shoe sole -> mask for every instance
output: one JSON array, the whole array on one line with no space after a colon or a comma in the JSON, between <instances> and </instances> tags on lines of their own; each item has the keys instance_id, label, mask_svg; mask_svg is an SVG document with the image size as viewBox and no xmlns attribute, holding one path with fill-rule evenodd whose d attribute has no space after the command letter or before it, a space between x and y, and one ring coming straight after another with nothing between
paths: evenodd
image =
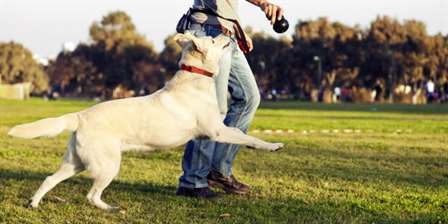
<instances>
[{"instance_id":1,"label":"shoe sole","mask_svg":"<svg viewBox=\"0 0 448 224\"><path fill-rule=\"evenodd\" d=\"M219 197L219 194L215 193L207 196L203 195L198 195L191 192L182 191L182 192L177 191L176 194L176 196L192 198L207 199L213 199Z\"/></svg>"},{"instance_id":2,"label":"shoe sole","mask_svg":"<svg viewBox=\"0 0 448 224\"><path fill-rule=\"evenodd\" d=\"M200 196L189 194L177 194L176 192L176 196L190 198L205 199L210 200L214 199L219 198L219 195L218 194L213 196L203 197L205 196Z\"/></svg>"}]
</instances>

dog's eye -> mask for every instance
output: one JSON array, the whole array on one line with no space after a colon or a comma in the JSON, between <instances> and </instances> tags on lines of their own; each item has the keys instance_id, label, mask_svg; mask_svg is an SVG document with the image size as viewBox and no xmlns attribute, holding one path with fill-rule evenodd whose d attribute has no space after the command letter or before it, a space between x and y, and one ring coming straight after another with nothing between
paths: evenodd
<instances>
[{"instance_id":1,"label":"dog's eye","mask_svg":"<svg viewBox=\"0 0 448 224\"><path fill-rule=\"evenodd\" d=\"M230 46L230 42L227 43L227 44L223 46L223 49L226 48Z\"/></svg>"}]
</instances>

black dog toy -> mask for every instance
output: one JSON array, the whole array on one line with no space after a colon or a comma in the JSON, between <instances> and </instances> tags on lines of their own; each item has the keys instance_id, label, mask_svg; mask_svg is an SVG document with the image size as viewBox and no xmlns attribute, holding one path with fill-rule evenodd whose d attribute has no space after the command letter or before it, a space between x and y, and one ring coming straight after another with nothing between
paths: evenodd
<instances>
[{"instance_id":1,"label":"black dog toy","mask_svg":"<svg viewBox=\"0 0 448 224\"><path fill-rule=\"evenodd\" d=\"M274 31L277 33L282 33L286 32L289 28L289 24L288 19L287 21L283 15L282 18L280 20L276 20L273 26Z\"/></svg>"}]
</instances>

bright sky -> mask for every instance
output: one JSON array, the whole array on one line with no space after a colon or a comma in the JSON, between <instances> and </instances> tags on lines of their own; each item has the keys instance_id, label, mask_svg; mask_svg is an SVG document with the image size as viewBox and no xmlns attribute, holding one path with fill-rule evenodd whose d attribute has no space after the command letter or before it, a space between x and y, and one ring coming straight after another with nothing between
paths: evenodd
<instances>
[{"instance_id":1,"label":"bright sky","mask_svg":"<svg viewBox=\"0 0 448 224\"><path fill-rule=\"evenodd\" d=\"M164 38L175 31L175 26L182 13L192 4L193 0L164 0L160 1L150 0L63 0L0 0L0 41L8 41L12 40L22 43L36 54L43 56L56 55L61 49L63 43L68 42L80 43L88 41L88 28L93 21L100 21L103 15L115 10L124 10L131 16L139 32L144 34L149 40L153 42L158 50L162 50ZM448 35L448 0L306 0L271 0L284 7L287 17L294 26L298 20L313 19L324 16L350 25L359 24L365 28L378 15L388 15L402 20L407 19L417 19L426 22L429 33L434 34L440 32ZM249 25L258 30L263 30L275 35L261 11L244 0L240 0L240 16L244 26Z\"/></svg>"}]
</instances>

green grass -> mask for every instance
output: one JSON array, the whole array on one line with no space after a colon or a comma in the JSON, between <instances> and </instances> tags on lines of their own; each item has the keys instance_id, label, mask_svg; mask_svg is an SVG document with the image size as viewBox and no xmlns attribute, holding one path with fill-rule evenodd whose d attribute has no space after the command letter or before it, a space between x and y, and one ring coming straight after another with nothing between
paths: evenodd
<instances>
[{"instance_id":1,"label":"green grass","mask_svg":"<svg viewBox=\"0 0 448 224\"><path fill-rule=\"evenodd\" d=\"M120 205L122 209L119 213L103 211L89 205L85 197L92 182L85 173L60 184L44 197L39 209L33 210L26 207L28 200L47 176L57 170L64 152L68 134L64 134L53 139L45 138L33 140L14 139L5 135L10 127L20 123L80 110L93 104L93 102L69 101L48 102L33 99L25 102L0 100L0 223L448 223L448 105L409 106L403 105L327 105L289 102L283 103L266 103L258 112L251 130L260 129L255 134L263 139L286 142L286 149L276 153L266 153L243 148L234 164L234 173L241 180L252 186L252 192L246 196L223 195L220 199L211 201L176 197L175 192L181 172L180 166L182 149L144 153L125 153L119 177L105 190L104 200L113 205ZM296 133L268 135L263 133L264 129L293 129Z\"/></svg>"}]
</instances>

